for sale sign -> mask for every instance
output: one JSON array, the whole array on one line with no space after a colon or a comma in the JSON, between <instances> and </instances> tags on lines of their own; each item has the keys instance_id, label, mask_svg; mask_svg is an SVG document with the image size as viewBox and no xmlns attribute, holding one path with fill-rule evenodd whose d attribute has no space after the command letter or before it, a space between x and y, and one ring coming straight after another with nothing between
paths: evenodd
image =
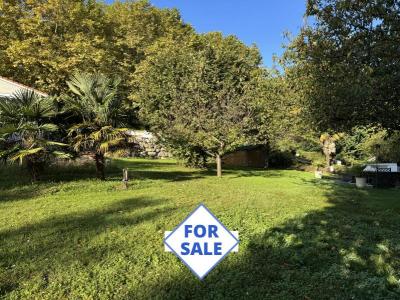
<instances>
[{"instance_id":1,"label":"for sale sign","mask_svg":"<svg viewBox=\"0 0 400 300\"><path fill-rule=\"evenodd\" d=\"M171 251L182 260L196 276L202 279L230 252L236 250L239 242L237 232L231 232L211 213L207 207L201 204L180 224L171 232L166 232L166 236L164 240L167 250Z\"/></svg>"}]
</instances>

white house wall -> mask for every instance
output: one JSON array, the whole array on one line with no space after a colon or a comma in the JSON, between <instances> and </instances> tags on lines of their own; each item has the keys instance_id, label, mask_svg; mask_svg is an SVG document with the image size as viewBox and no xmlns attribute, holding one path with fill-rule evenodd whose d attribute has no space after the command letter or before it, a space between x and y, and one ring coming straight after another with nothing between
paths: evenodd
<instances>
[{"instance_id":1,"label":"white house wall","mask_svg":"<svg viewBox=\"0 0 400 300\"><path fill-rule=\"evenodd\" d=\"M38 94L42 96L46 96L48 95L44 93L33 89L24 85L18 83L2 77L0 77L0 96L9 96L21 89L26 89L33 90Z\"/></svg>"}]
</instances>

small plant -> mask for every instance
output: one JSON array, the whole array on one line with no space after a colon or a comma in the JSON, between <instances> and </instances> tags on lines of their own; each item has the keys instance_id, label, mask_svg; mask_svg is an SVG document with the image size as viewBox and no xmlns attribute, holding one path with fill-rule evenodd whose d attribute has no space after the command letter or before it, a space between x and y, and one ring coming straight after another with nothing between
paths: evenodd
<instances>
[{"instance_id":1,"label":"small plant","mask_svg":"<svg viewBox=\"0 0 400 300\"><path fill-rule=\"evenodd\" d=\"M288 150L281 151L279 150L275 150L270 153L268 160L269 166L275 168L286 168L291 167L294 163L294 155Z\"/></svg>"},{"instance_id":2,"label":"small plant","mask_svg":"<svg viewBox=\"0 0 400 300\"><path fill-rule=\"evenodd\" d=\"M362 165L353 165L352 167L348 169L348 173L356 177L362 177L364 176L363 169L364 171L364 166Z\"/></svg>"},{"instance_id":3,"label":"small plant","mask_svg":"<svg viewBox=\"0 0 400 300\"><path fill-rule=\"evenodd\" d=\"M364 175L363 171L364 167L363 165L354 165L354 166L350 168L349 172L355 177L355 183L357 188L365 188L367 185L367 179Z\"/></svg>"},{"instance_id":4,"label":"small plant","mask_svg":"<svg viewBox=\"0 0 400 300\"><path fill-rule=\"evenodd\" d=\"M348 173L348 168L346 166L342 165L335 165L335 173L339 174L343 174Z\"/></svg>"},{"instance_id":5,"label":"small plant","mask_svg":"<svg viewBox=\"0 0 400 300\"><path fill-rule=\"evenodd\" d=\"M317 165L317 169L315 171L315 178L320 179L322 179L323 175L324 164L322 163L318 163Z\"/></svg>"},{"instance_id":6,"label":"small plant","mask_svg":"<svg viewBox=\"0 0 400 300\"><path fill-rule=\"evenodd\" d=\"M321 171L322 172L325 166L325 164L320 162L319 162L317 163L316 164L316 168L317 166L316 171Z\"/></svg>"}]
</instances>

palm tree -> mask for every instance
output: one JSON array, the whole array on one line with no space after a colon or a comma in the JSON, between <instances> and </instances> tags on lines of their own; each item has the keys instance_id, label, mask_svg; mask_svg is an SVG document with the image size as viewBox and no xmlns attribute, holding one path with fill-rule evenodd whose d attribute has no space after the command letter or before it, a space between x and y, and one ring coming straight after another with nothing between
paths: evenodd
<instances>
[{"instance_id":1,"label":"palm tree","mask_svg":"<svg viewBox=\"0 0 400 300\"><path fill-rule=\"evenodd\" d=\"M55 107L53 101L50 97L42 97L30 90L23 89L16 92L11 97L0 97L0 139L2 142L2 150L0 150L0 158L14 162L18 161L21 165L24 161L34 181L36 181L39 173L45 163L49 160L51 156L65 158L69 157L69 155L57 149L68 145L52 140L58 130L57 126L50 122L56 113Z\"/></svg>"},{"instance_id":2,"label":"palm tree","mask_svg":"<svg viewBox=\"0 0 400 300\"><path fill-rule=\"evenodd\" d=\"M105 155L106 153L117 149L125 144L127 128L121 128L123 115L122 106L122 102L118 94L119 79L112 79L100 74L94 74L80 73L74 75L67 83L73 96L65 98L65 111L75 113L80 119L80 123L73 125L69 130L68 134L71 139L72 145L75 151L80 152L89 152L95 161L97 174L98 178L105 180Z\"/></svg>"}]
</instances>

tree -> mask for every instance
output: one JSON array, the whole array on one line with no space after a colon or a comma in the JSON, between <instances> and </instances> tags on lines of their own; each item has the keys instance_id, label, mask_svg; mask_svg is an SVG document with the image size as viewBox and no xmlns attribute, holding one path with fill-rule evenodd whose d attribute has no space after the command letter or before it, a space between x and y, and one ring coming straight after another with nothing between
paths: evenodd
<instances>
[{"instance_id":1,"label":"tree","mask_svg":"<svg viewBox=\"0 0 400 300\"><path fill-rule=\"evenodd\" d=\"M305 26L291 44L287 53L291 58L291 63L285 71L303 97L305 110L307 118L322 131L331 129L335 131L350 130L353 126L360 125L380 124L387 129L400 129L400 89L399 85L400 73L399 41L400 37L400 7L398 1L387 0L377 1L362 0L358 1L346 0L308 0L306 16L311 20L311 25Z\"/></svg>"},{"instance_id":2,"label":"tree","mask_svg":"<svg viewBox=\"0 0 400 300\"><path fill-rule=\"evenodd\" d=\"M109 59L108 57L109 68L101 70L110 76L117 76L121 78L120 91L123 96L128 96L131 91L131 87L130 82L131 76L135 71L138 64L146 58L147 49L157 42L159 39L168 38L177 41L188 35L193 34L194 30L190 25L184 23L179 13L176 9L163 9L152 6L148 0L140 0L138 1L127 1L123 2L115 1L112 5L106 6L106 16L110 23L110 28L112 28L112 48L109 52Z\"/></svg>"},{"instance_id":3,"label":"tree","mask_svg":"<svg viewBox=\"0 0 400 300\"><path fill-rule=\"evenodd\" d=\"M37 181L39 173L51 157L66 158L70 156L64 152L57 150L61 147L66 147L66 144L59 142L54 139L59 127L51 122L56 113L52 97L41 97L33 91L27 90L21 90L16 92L10 97L4 97L0 98L0 122L1 126L0 133L3 144L3 148L0 152L0 156L4 159L8 159L13 162L17 161L21 164L25 161L33 181Z\"/></svg>"},{"instance_id":4,"label":"tree","mask_svg":"<svg viewBox=\"0 0 400 300\"><path fill-rule=\"evenodd\" d=\"M78 152L87 152L91 153L96 164L97 177L103 181L105 178L105 155L106 153L122 146L126 141L126 134L127 128L117 127L122 124L124 116L122 101L118 94L119 79L112 79L100 74L96 74L78 73L71 77L67 83L73 96L65 97L65 106L64 111L69 112L80 118L80 123L75 124L69 129L68 133L74 150Z\"/></svg>"},{"instance_id":5,"label":"tree","mask_svg":"<svg viewBox=\"0 0 400 300\"><path fill-rule=\"evenodd\" d=\"M212 33L203 35L194 36L179 43L165 39L153 46L149 51L146 60L139 66L134 79L137 89L131 97L140 105L140 115L153 131L160 133L163 139L185 141L189 147L198 147L204 150L216 160L218 177L222 175L221 157L229 151L234 150L237 146L249 143L257 136L260 113L259 85L264 78L264 72L260 67L261 59L258 50L254 47L247 47L236 38L231 36L225 38L219 33Z\"/></svg>"},{"instance_id":6,"label":"tree","mask_svg":"<svg viewBox=\"0 0 400 300\"><path fill-rule=\"evenodd\" d=\"M111 4L106 4L102 1L90 0L53 0L49 1L35 0L8 1L0 1L0 75L14 79L29 86L37 88L53 95L60 95L68 90L66 82L75 72L100 72L110 77L119 76L122 80L120 87L120 93L127 95L130 88L129 83L130 74L134 72L137 64L145 58L146 49L161 37L168 36L175 39L192 31L191 27L183 23L178 12L171 9L160 9L153 6L147 1L128 1L124 2L116 1Z\"/></svg>"},{"instance_id":7,"label":"tree","mask_svg":"<svg viewBox=\"0 0 400 300\"><path fill-rule=\"evenodd\" d=\"M351 164L369 161L369 162L373 161L381 163L386 162L391 163L396 162L400 162L400 131L390 131L383 129L380 127L369 127L359 126L352 129L351 132L344 134L338 142L338 156L342 159Z\"/></svg>"},{"instance_id":8,"label":"tree","mask_svg":"<svg viewBox=\"0 0 400 300\"><path fill-rule=\"evenodd\" d=\"M74 0L70 1L56 0L50 1L33 0L29 1L1 1L0 8L0 57L4 59L0 67L0 75L15 79L27 85L36 87L51 94L59 94L67 89L65 82L72 72L79 70L93 71L102 67L106 69L108 50L111 46L110 29L106 19L103 5L94 1Z\"/></svg>"},{"instance_id":9,"label":"tree","mask_svg":"<svg viewBox=\"0 0 400 300\"><path fill-rule=\"evenodd\" d=\"M262 117L259 126L262 130L261 137L268 138L264 143L269 145L270 150L283 151L283 152L290 151L291 152L297 149L301 149L309 151L320 149L320 145L318 135L311 127L309 123L302 118L304 108L302 105L300 96L292 86L286 75L281 73L276 70L266 70L265 75L265 80L263 80L261 87Z\"/></svg>"}]
</instances>

